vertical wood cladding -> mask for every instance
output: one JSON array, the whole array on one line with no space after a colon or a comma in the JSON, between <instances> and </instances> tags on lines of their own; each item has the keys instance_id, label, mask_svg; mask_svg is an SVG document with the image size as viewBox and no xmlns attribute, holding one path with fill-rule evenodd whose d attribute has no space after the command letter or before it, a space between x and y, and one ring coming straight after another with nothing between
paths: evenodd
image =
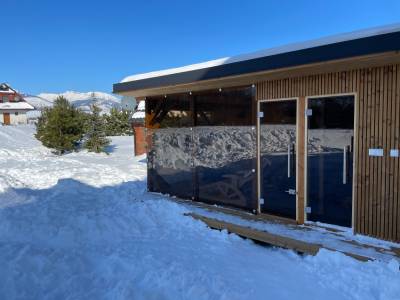
<instances>
[{"instance_id":1,"label":"vertical wood cladding","mask_svg":"<svg viewBox=\"0 0 400 300\"><path fill-rule=\"evenodd\" d=\"M354 206L353 211L355 232L369 235L389 240L400 241L400 196L399 192L400 180L400 158L390 157L390 149L400 149L400 64L323 74L257 82L256 100L299 97L300 106L304 107L307 96L326 95L356 93L355 128L356 135L355 150ZM382 148L384 152L384 157L372 157L368 155L368 148ZM299 188L299 208L304 207L304 188ZM299 183L304 184L304 172L299 172L298 177ZM304 122L299 122L299 132L305 131ZM299 159L299 169L303 168L303 160ZM303 139L300 147L305 147ZM297 218L301 222L302 218Z\"/></svg>"}]
</instances>

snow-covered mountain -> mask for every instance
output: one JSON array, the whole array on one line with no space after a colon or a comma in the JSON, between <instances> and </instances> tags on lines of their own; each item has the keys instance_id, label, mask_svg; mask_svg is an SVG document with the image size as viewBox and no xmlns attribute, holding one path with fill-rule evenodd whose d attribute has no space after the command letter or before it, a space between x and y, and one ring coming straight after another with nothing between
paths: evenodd
<instances>
[{"instance_id":1,"label":"snow-covered mountain","mask_svg":"<svg viewBox=\"0 0 400 300\"><path fill-rule=\"evenodd\" d=\"M43 108L52 106L54 102L57 97L62 96L71 102L74 106L79 108L86 112L90 111L90 105L95 103L102 109L102 113L109 114L110 109L114 107L119 107L121 102L119 98L113 95L101 92L89 92L85 93L72 91L68 91L60 94L54 93L41 93L35 96L31 95L25 95L24 99L38 110Z\"/></svg>"}]
</instances>

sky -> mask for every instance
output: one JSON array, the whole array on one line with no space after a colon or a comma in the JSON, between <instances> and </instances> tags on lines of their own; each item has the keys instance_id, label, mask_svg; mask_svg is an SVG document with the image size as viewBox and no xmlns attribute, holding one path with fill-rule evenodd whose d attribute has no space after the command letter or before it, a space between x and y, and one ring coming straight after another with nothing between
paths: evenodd
<instances>
[{"instance_id":1,"label":"sky","mask_svg":"<svg viewBox=\"0 0 400 300\"><path fill-rule=\"evenodd\" d=\"M41 92L53 92L58 93L70 90L85 92L92 91L112 92L112 84L129 75L185 65L230 56L252 52L263 49L376 26L400 23L400 0L328 1L278 1L256 0L239 1L233 0L169 1L146 1L58 0L0 0L2 36L0 40L1 45L0 82L7 82L20 91L29 94L37 94Z\"/></svg>"}]
</instances>

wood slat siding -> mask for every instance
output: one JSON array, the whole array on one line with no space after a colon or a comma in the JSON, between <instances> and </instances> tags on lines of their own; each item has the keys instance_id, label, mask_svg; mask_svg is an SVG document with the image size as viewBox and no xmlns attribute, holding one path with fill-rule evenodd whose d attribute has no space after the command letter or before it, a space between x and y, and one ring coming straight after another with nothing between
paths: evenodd
<instances>
[{"instance_id":1,"label":"wood slat siding","mask_svg":"<svg viewBox=\"0 0 400 300\"><path fill-rule=\"evenodd\" d=\"M304 136L305 124L301 119L304 114L306 97L311 96L356 93L355 114L355 131L354 166L355 170L354 187L353 225L355 232L395 241L400 242L400 196L399 192L400 178L400 159L389 156L390 149L400 149L400 64L393 64L384 66L283 79L261 81L257 83L256 100L273 99L299 98L298 147L299 154L303 154L305 150ZM304 172L298 171L298 208L301 209L297 216L298 222L302 224L305 198L304 183ZM384 157L369 157L368 148L384 148ZM298 170L304 170L304 155L298 155Z\"/></svg>"}]
</instances>

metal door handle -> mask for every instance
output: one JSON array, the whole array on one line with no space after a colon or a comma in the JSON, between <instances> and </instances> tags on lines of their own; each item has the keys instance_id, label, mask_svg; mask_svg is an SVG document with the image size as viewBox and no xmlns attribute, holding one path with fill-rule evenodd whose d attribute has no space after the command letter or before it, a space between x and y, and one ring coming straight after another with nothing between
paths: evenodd
<instances>
[{"instance_id":1,"label":"metal door handle","mask_svg":"<svg viewBox=\"0 0 400 300\"><path fill-rule=\"evenodd\" d=\"M291 176L291 145L290 143L288 144L287 157L288 164L287 169L287 175L289 179Z\"/></svg>"},{"instance_id":2,"label":"metal door handle","mask_svg":"<svg viewBox=\"0 0 400 300\"><path fill-rule=\"evenodd\" d=\"M290 195L296 195L297 193L298 192L294 189L288 189L288 190L284 192L286 192Z\"/></svg>"},{"instance_id":3,"label":"metal door handle","mask_svg":"<svg viewBox=\"0 0 400 300\"><path fill-rule=\"evenodd\" d=\"M288 177L289 179L292 175L292 171L294 174L294 167L295 161L292 162L294 155L294 145L295 144L292 143L288 144L287 156L288 162L287 171Z\"/></svg>"},{"instance_id":4,"label":"metal door handle","mask_svg":"<svg viewBox=\"0 0 400 300\"><path fill-rule=\"evenodd\" d=\"M348 170L347 164L348 156L348 152L349 146L344 146L343 151L343 183L344 185L347 184Z\"/></svg>"}]
</instances>

